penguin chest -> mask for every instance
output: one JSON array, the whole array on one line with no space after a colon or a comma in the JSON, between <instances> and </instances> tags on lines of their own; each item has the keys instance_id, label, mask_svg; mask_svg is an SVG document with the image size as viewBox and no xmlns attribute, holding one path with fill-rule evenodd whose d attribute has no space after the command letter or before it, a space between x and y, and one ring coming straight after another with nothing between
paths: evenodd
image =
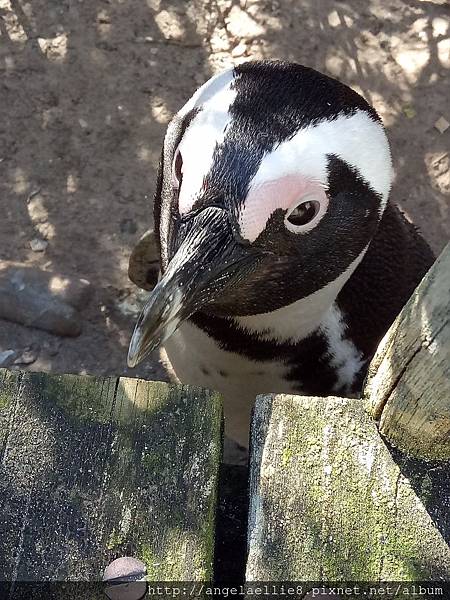
<instances>
[{"instance_id":1,"label":"penguin chest","mask_svg":"<svg viewBox=\"0 0 450 600\"><path fill-rule=\"evenodd\" d=\"M296 335L281 341L283 330L272 321L272 328L265 328L268 339L256 334L245 333L239 328L230 330L226 336L221 338L220 332L210 336L204 329L189 321L183 323L165 344L166 353L180 382L215 390L221 393L224 401L225 427L227 435L244 446L248 444L248 434L252 408L257 395L268 393L288 393L313 395L348 394L352 389L364 364L362 357L352 342L345 338L345 325L340 311L334 305L324 316L319 326L312 331L310 325L302 331L298 326Z\"/></svg>"},{"instance_id":2,"label":"penguin chest","mask_svg":"<svg viewBox=\"0 0 450 600\"><path fill-rule=\"evenodd\" d=\"M205 387L219 391L226 398L233 397L233 403L265 393L290 393L314 395L349 394L355 389L367 362L346 334L346 325L341 312L334 303L315 327L310 325L299 327L301 319L296 320L297 328L291 328L287 337L283 329L273 322L254 329L252 334L248 333L248 325L257 325L246 321L247 333L239 328L231 329L225 339L217 332L210 333L190 321L186 321L165 344L166 351L177 376L184 383Z\"/></svg>"},{"instance_id":3,"label":"penguin chest","mask_svg":"<svg viewBox=\"0 0 450 600\"><path fill-rule=\"evenodd\" d=\"M285 378L289 370L283 362L276 359L264 362L258 361L239 353L222 349L219 342L191 322L184 322L165 344L167 355L177 376L181 382L217 390L223 395L226 403L232 402L237 405L243 402L253 402L256 395L269 392L292 393L297 389Z\"/></svg>"}]
</instances>

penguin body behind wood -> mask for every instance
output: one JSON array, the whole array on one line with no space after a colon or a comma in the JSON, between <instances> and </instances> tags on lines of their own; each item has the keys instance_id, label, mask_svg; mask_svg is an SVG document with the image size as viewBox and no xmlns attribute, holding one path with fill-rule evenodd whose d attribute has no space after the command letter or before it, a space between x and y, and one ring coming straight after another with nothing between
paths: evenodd
<instances>
[{"instance_id":1,"label":"penguin body behind wood","mask_svg":"<svg viewBox=\"0 0 450 600\"><path fill-rule=\"evenodd\" d=\"M128 364L133 367L162 342L180 381L217 390L224 395L225 429L228 435L244 446L248 444L250 414L256 394L275 392L326 396L357 394L377 345L433 261L432 250L389 198L392 176L390 150L382 123L374 109L358 94L340 82L301 65L276 61L249 62L215 76L197 91L169 124L163 147L154 206L155 227L161 258L161 275L137 323L129 351Z\"/></svg>"}]
</instances>

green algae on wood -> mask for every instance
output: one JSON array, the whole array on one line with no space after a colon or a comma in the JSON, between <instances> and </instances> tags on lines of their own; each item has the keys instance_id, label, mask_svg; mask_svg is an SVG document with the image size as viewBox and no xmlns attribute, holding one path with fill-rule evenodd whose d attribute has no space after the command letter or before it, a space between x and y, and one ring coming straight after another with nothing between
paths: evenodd
<instances>
[{"instance_id":1,"label":"green algae on wood","mask_svg":"<svg viewBox=\"0 0 450 600\"><path fill-rule=\"evenodd\" d=\"M252 451L250 469L249 553L246 576L248 581L390 581L437 580L450 578L450 550L442 533L428 513L422 500L394 460L379 434L374 422L365 411L360 401L340 398L317 398L294 396L265 396L257 398L252 429Z\"/></svg>"},{"instance_id":2,"label":"green algae on wood","mask_svg":"<svg viewBox=\"0 0 450 600\"><path fill-rule=\"evenodd\" d=\"M0 463L0 579L27 579L96 580L110 561L119 556L132 554L147 564L149 576L161 580L185 580L208 579L212 576L216 498L222 439L222 412L220 396L206 390L124 378L99 378L70 375L54 375L1 371L0 376L0 396L7 396L6 409L0 408L0 419L4 418L9 428Z\"/></svg>"},{"instance_id":3,"label":"green algae on wood","mask_svg":"<svg viewBox=\"0 0 450 600\"><path fill-rule=\"evenodd\" d=\"M424 278L383 339L371 363L364 392L364 398L369 413L379 420L380 432L394 445L410 455L431 460L450 460L450 244L448 244L436 262Z\"/></svg>"},{"instance_id":4,"label":"green algae on wood","mask_svg":"<svg viewBox=\"0 0 450 600\"><path fill-rule=\"evenodd\" d=\"M15 371L11 371L2 368L0 371L0 463L7 449L7 443L10 429L12 425L14 417L16 397L16 391L20 389L20 384L21 376L19 372ZM1 519L0 526L1 528Z\"/></svg>"},{"instance_id":5,"label":"green algae on wood","mask_svg":"<svg viewBox=\"0 0 450 600\"><path fill-rule=\"evenodd\" d=\"M6 369L0 368L0 411L5 409L9 406L12 401L14 397L14 390L18 387L20 380L20 374L16 371L10 371Z\"/></svg>"},{"instance_id":6,"label":"green algae on wood","mask_svg":"<svg viewBox=\"0 0 450 600\"><path fill-rule=\"evenodd\" d=\"M70 374L56 374L49 376L47 373L29 373L30 384L35 392L47 398L53 403L64 411L67 417L79 423L86 422L108 423L111 418L111 410L115 403L115 395L118 384L120 378L108 377L81 376Z\"/></svg>"}]
</instances>

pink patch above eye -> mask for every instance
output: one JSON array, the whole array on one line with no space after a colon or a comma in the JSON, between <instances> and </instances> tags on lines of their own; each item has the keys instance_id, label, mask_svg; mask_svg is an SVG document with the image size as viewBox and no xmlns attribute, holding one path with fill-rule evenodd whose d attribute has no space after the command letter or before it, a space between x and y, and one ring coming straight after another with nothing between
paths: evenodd
<instances>
[{"instance_id":1,"label":"pink patch above eye","mask_svg":"<svg viewBox=\"0 0 450 600\"><path fill-rule=\"evenodd\" d=\"M299 175L287 175L278 179L265 182L250 189L239 217L239 224L241 236L252 243L264 230L271 215L278 209L285 211L297 205L304 198L308 200L310 196L322 204L321 213L325 212L328 201L324 188L318 182Z\"/></svg>"}]
</instances>

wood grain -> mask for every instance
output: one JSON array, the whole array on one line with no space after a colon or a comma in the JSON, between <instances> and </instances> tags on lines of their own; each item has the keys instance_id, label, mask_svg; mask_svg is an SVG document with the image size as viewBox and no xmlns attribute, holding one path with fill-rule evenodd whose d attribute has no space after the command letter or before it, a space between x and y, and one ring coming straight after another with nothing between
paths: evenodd
<instances>
[{"instance_id":1,"label":"wood grain","mask_svg":"<svg viewBox=\"0 0 450 600\"><path fill-rule=\"evenodd\" d=\"M450 459L450 243L425 277L384 338L371 364L364 392L365 403L369 411L379 422L380 432L394 445L411 455L431 459Z\"/></svg>"},{"instance_id":2,"label":"wood grain","mask_svg":"<svg viewBox=\"0 0 450 600\"><path fill-rule=\"evenodd\" d=\"M77 580L90 581L100 579L104 568L112 559L125 555L135 556L145 562L150 580L202 580L210 578L212 570L217 482L221 454L222 411L218 394L194 388L122 378L95 378L82 376L11 372L0 370L0 563L0 580L21 581Z\"/></svg>"},{"instance_id":3,"label":"wood grain","mask_svg":"<svg viewBox=\"0 0 450 600\"><path fill-rule=\"evenodd\" d=\"M450 561L448 509L449 486L440 479L441 490L425 484L428 474L422 470L420 478L411 483L411 471L394 460L379 434L373 420L368 416L359 400L353 399L288 396L262 396L257 399L251 438L252 447L250 481L249 552L246 576L248 581L402 581L450 579Z\"/></svg>"}]
</instances>

